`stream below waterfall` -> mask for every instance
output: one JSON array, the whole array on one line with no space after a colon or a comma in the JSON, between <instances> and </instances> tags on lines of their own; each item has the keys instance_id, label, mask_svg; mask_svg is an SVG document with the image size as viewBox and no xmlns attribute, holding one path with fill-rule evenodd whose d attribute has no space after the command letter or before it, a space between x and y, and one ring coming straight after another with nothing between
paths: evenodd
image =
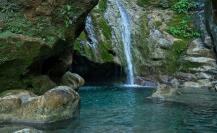
<instances>
[{"instance_id":1,"label":"stream below waterfall","mask_svg":"<svg viewBox=\"0 0 217 133\"><path fill-rule=\"evenodd\" d=\"M39 126L40 133L217 133L217 111L216 94L207 94L207 97L211 97L212 101L207 102L210 104L206 104L200 103L196 104L172 102L168 102L159 100L155 100L146 98L151 95L154 90L149 88L136 87L138 88L119 86L106 86L96 87L82 87L79 93L81 98L80 114L78 118L64 122L53 125L47 129L45 129L42 131ZM5 126L0 127L0 132L2 133L9 130ZM14 128L11 124L8 127L11 131ZM191 98L195 100L198 98L197 97Z\"/></svg>"}]
</instances>

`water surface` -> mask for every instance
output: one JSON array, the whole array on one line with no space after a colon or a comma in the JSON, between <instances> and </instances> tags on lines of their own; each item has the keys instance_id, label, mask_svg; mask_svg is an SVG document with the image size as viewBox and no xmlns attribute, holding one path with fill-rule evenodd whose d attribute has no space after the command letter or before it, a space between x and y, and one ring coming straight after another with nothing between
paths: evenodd
<instances>
[{"instance_id":1,"label":"water surface","mask_svg":"<svg viewBox=\"0 0 217 133\"><path fill-rule=\"evenodd\" d=\"M81 88L80 93L81 98L80 117L75 120L71 120L61 123L55 124L50 130L46 129L45 133L217 133L217 105L215 99L217 94L205 94L212 100L201 104L199 103L197 104L173 102L168 102L160 100L155 100L146 98L151 95L153 91L153 89L139 87L133 88L135 87L113 86L109 87L85 87ZM197 102L197 96L193 99Z\"/></svg>"},{"instance_id":2,"label":"water surface","mask_svg":"<svg viewBox=\"0 0 217 133\"><path fill-rule=\"evenodd\" d=\"M67 127L67 129L59 130L62 132L89 133L155 133L217 133L217 106L216 101L210 101L210 104L193 104L173 102L167 102L159 100L155 100L146 98L151 95L153 91L153 89L138 87L140 88L136 88L130 87L131 88L120 86L122 87L90 87L82 88L80 92L81 100L81 104L80 117L75 124L73 123ZM206 97L212 97L217 95L210 94Z\"/></svg>"}]
</instances>

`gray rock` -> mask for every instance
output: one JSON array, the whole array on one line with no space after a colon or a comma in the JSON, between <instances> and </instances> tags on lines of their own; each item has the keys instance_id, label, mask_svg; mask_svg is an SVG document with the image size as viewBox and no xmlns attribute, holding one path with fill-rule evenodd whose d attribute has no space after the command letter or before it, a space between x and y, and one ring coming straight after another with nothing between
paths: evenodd
<instances>
[{"instance_id":1,"label":"gray rock","mask_svg":"<svg viewBox=\"0 0 217 133\"><path fill-rule=\"evenodd\" d=\"M211 81L208 79L203 79L193 82L192 81L184 82L181 87L186 88L211 88L213 86Z\"/></svg>"},{"instance_id":2,"label":"gray rock","mask_svg":"<svg viewBox=\"0 0 217 133\"><path fill-rule=\"evenodd\" d=\"M197 73L195 74L198 79L211 79L209 80L214 79L214 76L207 73L201 72L199 73Z\"/></svg>"},{"instance_id":3,"label":"gray rock","mask_svg":"<svg viewBox=\"0 0 217 133\"><path fill-rule=\"evenodd\" d=\"M143 86L155 88L157 88L157 84L156 81L154 81L148 78L148 79L143 78L145 77L141 77L137 76L135 80L135 84L137 84Z\"/></svg>"},{"instance_id":4,"label":"gray rock","mask_svg":"<svg viewBox=\"0 0 217 133\"><path fill-rule=\"evenodd\" d=\"M199 30L200 31L202 40L206 47L213 48L212 39L210 35L207 30L208 30L205 22L206 22L205 18L206 20L204 9L204 7L202 7L202 9L198 12L196 13L195 18L195 22L196 26ZM198 4L204 6L203 2L204 3L203 1L202 3Z\"/></svg>"},{"instance_id":5,"label":"gray rock","mask_svg":"<svg viewBox=\"0 0 217 133\"><path fill-rule=\"evenodd\" d=\"M152 60L156 60L156 61L165 59L166 57L166 53L163 49L159 48L156 48L154 52L151 53L150 57Z\"/></svg>"},{"instance_id":6,"label":"gray rock","mask_svg":"<svg viewBox=\"0 0 217 133\"><path fill-rule=\"evenodd\" d=\"M170 83L173 88L178 88L180 84L178 80L175 78L171 80Z\"/></svg>"},{"instance_id":7,"label":"gray rock","mask_svg":"<svg viewBox=\"0 0 217 133\"><path fill-rule=\"evenodd\" d=\"M164 8L169 8L170 6L169 1L167 0L160 0L160 6L162 6Z\"/></svg>"},{"instance_id":8,"label":"gray rock","mask_svg":"<svg viewBox=\"0 0 217 133\"><path fill-rule=\"evenodd\" d=\"M214 53L212 49L209 49L204 46L204 44L201 39L195 39L195 41L194 39L188 48L187 51L187 55L192 56L198 56L202 57L215 58L215 57Z\"/></svg>"},{"instance_id":9,"label":"gray rock","mask_svg":"<svg viewBox=\"0 0 217 133\"><path fill-rule=\"evenodd\" d=\"M188 56L183 59L186 61L188 61L193 63L197 63L203 65L207 65L215 67L217 66L216 64L216 60L212 58L204 57L190 57Z\"/></svg>"},{"instance_id":10,"label":"gray rock","mask_svg":"<svg viewBox=\"0 0 217 133\"><path fill-rule=\"evenodd\" d=\"M211 104L215 106L216 106L216 102L212 102L217 100L216 93L212 90L201 88L179 88L176 93L168 97L163 97L163 100L175 102L181 103L185 104L190 105L206 106L207 104ZM155 96L154 98L156 98ZM157 98L159 98L158 96Z\"/></svg>"},{"instance_id":11,"label":"gray rock","mask_svg":"<svg viewBox=\"0 0 217 133\"><path fill-rule=\"evenodd\" d=\"M194 74L190 73L188 73L178 72L176 75L177 78L183 80L190 81L198 79L197 78Z\"/></svg>"}]
</instances>

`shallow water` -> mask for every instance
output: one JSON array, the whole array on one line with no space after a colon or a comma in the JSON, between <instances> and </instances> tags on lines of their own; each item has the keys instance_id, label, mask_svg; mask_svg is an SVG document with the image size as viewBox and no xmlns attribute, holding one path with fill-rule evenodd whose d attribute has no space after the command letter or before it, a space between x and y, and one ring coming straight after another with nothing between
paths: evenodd
<instances>
[{"instance_id":1,"label":"shallow water","mask_svg":"<svg viewBox=\"0 0 217 133\"><path fill-rule=\"evenodd\" d=\"M193 104L173 102L168 102L146 98L151 95L153 91L153 89L138 87L140 88L126 87L122 86L120 87L116 87L85 87L80 89L81 102L80 117L75 120L73 120L63 123L59 123L58 126L62 128L58 129L50 129L45 132L50 133L217 133L217 105L215 100L211 98L213 100L208 103L204 104ZM210 94L205 94L209 97L216 97L216 95Z\"/></svg>"}]
</instances>

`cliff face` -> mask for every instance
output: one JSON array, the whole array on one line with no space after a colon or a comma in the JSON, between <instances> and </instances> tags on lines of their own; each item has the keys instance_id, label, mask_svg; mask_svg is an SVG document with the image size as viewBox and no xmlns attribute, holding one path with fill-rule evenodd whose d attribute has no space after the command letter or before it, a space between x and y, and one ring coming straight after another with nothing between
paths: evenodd
<instances>
[{"instance_id":1,"label":"cliff face","mask_svg":"<svg viewBox=\"0 0 217 133\"><path fill-rule=\"evenodd\" d=\"M205 11L205 1L171 0L150 0L146 1L138 0L128 0L120 1L128 13L131 25L131 49L133 58L134 72L136 76L136 83L144 85L148 84L155 85L159 83L173 86L173 88L180 87L212 88L215 84L216 78L216 57L213 47L213 43L215 43L215 34L214 17L215 16L214 10L210 11L212 8L208 7L209 11ZM115 0L101 0L99 3L90 14L86 22L86 32L83 32L76 42L75 49L82 55L94 62L113 62L122 66L126 67L126 58L123 52L124 52L121 31L122 26L120 19L120 11L119 11ZM207 29L205 13L209 14L207 18L212 23L210 28ZM207 5L215 6L210 1Z\"/></svg>"},{"instance_id":2,"label":"cliff face","mask_svg":"<svg viewBox=\"0 0 217 133\"><path fill-rule=\"evenodd\" d=\"M59 83L61 77L68 69L72 62L72 49L75 38L79 36L84 27L84 22L87 15L93 7L97 4L98 0L44 0L46 1L38 0L19 0L15 1L7 0L2 0L0 4L0 71L0 92L7 89L30 88L36 92L45 85L43 92L53 87L52 82ZM44 79L41 75L47 75ZM35 85L40 88L35 89Z\"/></svg>"}]
</instances>

